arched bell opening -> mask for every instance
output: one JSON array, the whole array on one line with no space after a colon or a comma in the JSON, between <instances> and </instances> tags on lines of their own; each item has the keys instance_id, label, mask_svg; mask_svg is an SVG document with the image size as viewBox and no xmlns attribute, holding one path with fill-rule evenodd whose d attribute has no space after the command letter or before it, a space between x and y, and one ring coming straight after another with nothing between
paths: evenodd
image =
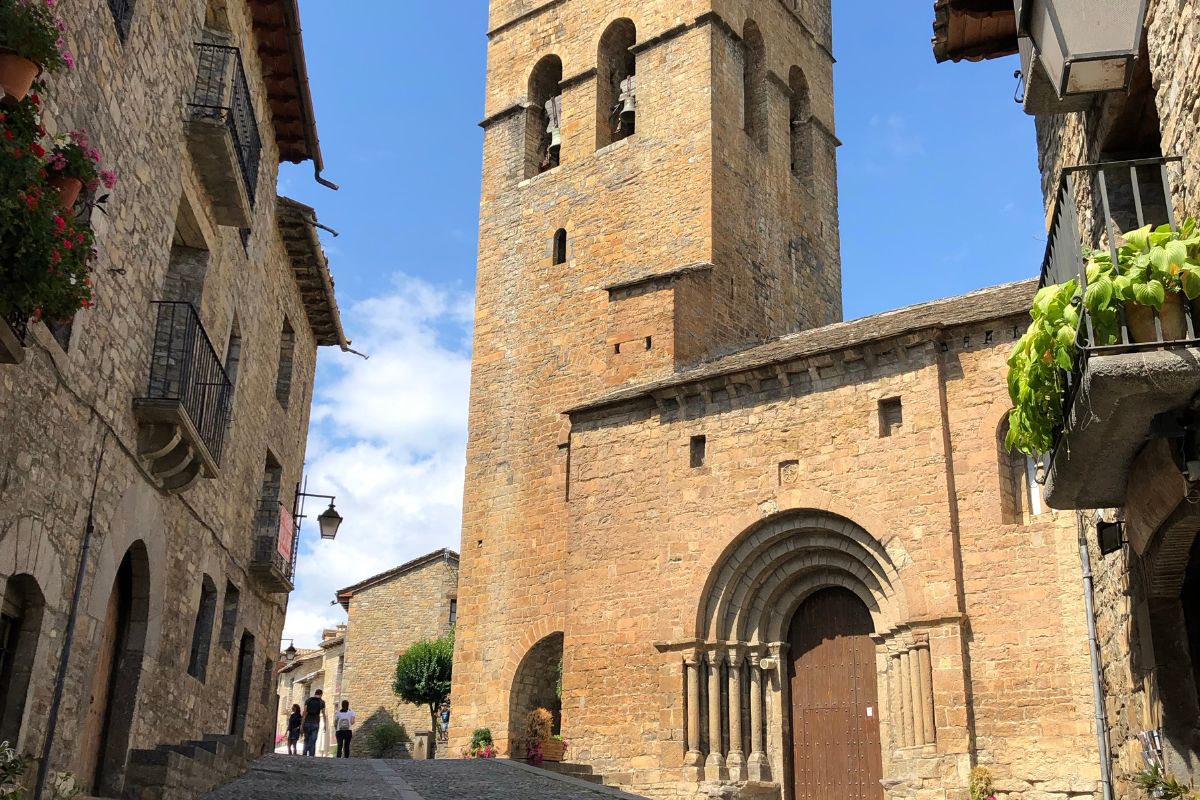
<instances>
[{"instance_id":1,"label":"arched bell opening","mask_svg":"<svg viewBox=\"0 0 1200 800\"><path fill-rule=\"evenodd\" d=\"M525 156L525 177L529 178L557 167L561 163L562 123L562 91L563 67L561 59L555 55L547 55L538 62L530 76L528 87L528 103L526 115Z\"/></svg>"},{"instance_id":2,"label":"arched bell opening","mask_svg":"<svg viewBox=\"0 0 1200 800\"><path fill-rule=\"evenodd\" d=\"M637 125L637 64L633 49L637 42L636 25L630 19L619 19L610 24L600 39L597 61L597 150L635 134Z\"/></svg>"}]
</instances>

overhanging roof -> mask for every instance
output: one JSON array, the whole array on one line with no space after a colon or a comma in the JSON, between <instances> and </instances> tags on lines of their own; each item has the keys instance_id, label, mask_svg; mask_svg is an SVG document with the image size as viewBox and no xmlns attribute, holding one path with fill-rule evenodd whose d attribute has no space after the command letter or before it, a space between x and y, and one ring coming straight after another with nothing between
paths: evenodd
<instances>
[{"instance_id":1,"label":"overhanging roof","mask_svg":"<svg viewBox=\"0 0 1200 800\"><path fill-rule=\"evenodd\" d=\"M350 346L342 327L334 287L334 282L317 231L315 210L290 198L280 196L278 200L276 214L279 231L292 268L293 275L301 293L308 321L319 346L337 346L344 350Z\"/></svg>"},{"instance_id":2,"label":"overhanging roof","mask_svg":"<svg viewBox=\"0 0 1200 800\"><path fill-rule=\"evenodd\" d=\"M312 159L318 178L324 166L317 133L300 24L298 0L249 0L254 31L281 161L296 163Z\"/></svg>"},{"instance_id":3,"label":"overhanging roof","mask_svg":"<svg viewBox=\"0 0 1200 800\"><path fill-rule=\"evenodd\" d=\"M1010 55L1018 52L1016 19L1013 0L935 0L935 15L933 45L937 61L977 61Z\"/></svg>"},{"instance_id":4,"label":"overhanging roof","mask_svg":"<svg viewBox=\"0 0 1200 800\"><path fill-rule=\"evenodd\" d=\"M452 562L457 565L459 561L459 554L447 548L443 548L410 561L366 579L349 587L339 590L336 594L337 601L347 610L352 596L358 592L389 580L421 567L440 561Z\"/></svg>"}]
</instances>

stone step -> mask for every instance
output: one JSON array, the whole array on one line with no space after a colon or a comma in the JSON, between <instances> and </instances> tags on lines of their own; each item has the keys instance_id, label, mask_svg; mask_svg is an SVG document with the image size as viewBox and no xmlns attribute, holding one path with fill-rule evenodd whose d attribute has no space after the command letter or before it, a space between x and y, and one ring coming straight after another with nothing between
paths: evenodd
<instances>
[{"instance_id":1,"label":"stone step","mask_svg":"<svg viewBox=\"0 0 1200 800\"><path fill-rule=\"evenodd\" d=\"M603 777L594 773L593 769L590 765L544 761L539 765L541 769L561 775L582 780L599 785L603 785Z\"/></svg>"}]
</instances>

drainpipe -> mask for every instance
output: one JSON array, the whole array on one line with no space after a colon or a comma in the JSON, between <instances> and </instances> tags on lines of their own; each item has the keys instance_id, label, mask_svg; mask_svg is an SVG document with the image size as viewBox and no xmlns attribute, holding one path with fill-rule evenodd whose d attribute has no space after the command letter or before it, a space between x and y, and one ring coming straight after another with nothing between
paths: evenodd
<instances>
[{"instance_id":1,"label":"drainpipe","mask_svg":"<svg viewBox=\"0 0 1200 800\"><path fill-rule=\"evenodd\" d=\"M99 453L89 505L87 520L78 563L70 610L64 634L64 641L60 656L51 705L48 713L47 728L42 750L33 797L37 800L43 800L69 662L91 544L94 532L94 508L99 478L103 462L105 447L111 431L106 426Z\"/></svg>"},{"instance_id":2,"label":"drainpipe","mask_svg":"<svg viewBox=\"0 0 1200 800\"><path fill-rule=\"evenodd\" d=\"M1094 606L1094 584L1083 513L1077 511L1077 522L1078 540L1083 578L1085 609L1087 619L1097 741L1100 755L1101 777L1103 800L1113 800L1110 749L1103 693L1102 670Z\"/></svg>"}]
</instances>

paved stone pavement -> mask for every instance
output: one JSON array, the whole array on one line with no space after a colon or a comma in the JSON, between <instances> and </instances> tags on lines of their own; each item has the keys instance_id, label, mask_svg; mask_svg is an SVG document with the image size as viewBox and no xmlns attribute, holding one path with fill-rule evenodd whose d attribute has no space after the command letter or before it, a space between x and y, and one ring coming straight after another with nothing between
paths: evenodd
<instances>
[{"instance_id":1,"label":"paved stone pavement","mask_svg":"<svg viewBox=\"0 0 1200 800\"><path fill-rule=\"evenodd\" d=\"M516 763L499 760L433 760L429 761L308 758L269 754L254 763L244 776L206 795L206 800L328 800L333 797L339 800L643 800L608 787L597 786Z\"/></svg>"}]
</instances>

